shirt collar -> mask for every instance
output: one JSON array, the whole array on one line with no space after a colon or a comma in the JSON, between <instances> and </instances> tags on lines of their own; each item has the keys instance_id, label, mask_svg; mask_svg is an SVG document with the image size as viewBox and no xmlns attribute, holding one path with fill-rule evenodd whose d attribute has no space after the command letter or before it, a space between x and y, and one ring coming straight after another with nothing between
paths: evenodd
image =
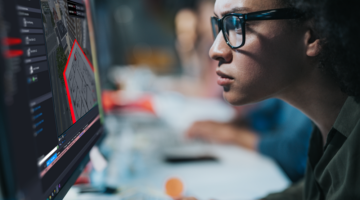
<instances>
[{"instance_id":1,"label":"shirt collar","mask_svg":"<svg viewBox=\"0 0 360 200\"><path fill-rule=\"evenodd\" d=\"M334 128L346 137L350 137L349 136L353 130L360 119L360 104L356 103L354 98L352 97L348 97L339 114L334 124L333 128Z\"/></svg>"}]
</instances>

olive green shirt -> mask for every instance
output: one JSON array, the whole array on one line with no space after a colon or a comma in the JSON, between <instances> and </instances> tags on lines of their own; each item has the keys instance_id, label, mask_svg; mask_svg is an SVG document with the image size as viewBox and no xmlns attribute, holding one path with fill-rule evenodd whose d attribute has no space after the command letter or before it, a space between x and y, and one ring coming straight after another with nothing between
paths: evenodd
<instances>
[{"instance_id":1,"label":"olive green shirt","mask_svg":"<svg viewBox=\"0 0 360 200\"><path fill-rule=\"evenodd\" d=\"M310 141L306 174L304 180L279 193L271 194L264 199L269 200L299 200L303 199L308 200L345 200L360 199L360 105L355 102L354 98L349 97L343 106L332 128L328 135L325 146L323 148L323 139L319 129L315 127Z\"/></svg>"}]
</instances>

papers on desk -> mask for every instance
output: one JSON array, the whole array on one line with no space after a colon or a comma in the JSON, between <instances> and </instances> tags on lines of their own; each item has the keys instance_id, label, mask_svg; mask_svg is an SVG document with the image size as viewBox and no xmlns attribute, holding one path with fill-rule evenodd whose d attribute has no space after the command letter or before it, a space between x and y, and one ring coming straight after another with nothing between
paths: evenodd
<instances>
[{"instance_id":1,"label":"papers on desk","mask_svg":"<svg viewBox=\"0 0 360 200\"><path fill-rule=\"evenodd\" d=\"M235 115L235 111L232 106L223 101L219 99L209 99L193 98L185 97L177 93L168 92L157 95L155 95L153 100L155 111L158 117L159 117L166 122L175 130L182 132L189 128L195 121L206 120L210 120L222 122L226 122L231 120Z\"/></svg>"},{"instance_id":2,"label":"papers on desk","mask_svg":"<svg viewBox=\"0 0 360 200\"><path fill-rule=\"evenodd\" d=\"M106 168L107 164L107 162L103 156L100 152L97 146L94 146L90 151L89 156L95 170L99 172L101 172Z\"/></svg>"}]
</instances>

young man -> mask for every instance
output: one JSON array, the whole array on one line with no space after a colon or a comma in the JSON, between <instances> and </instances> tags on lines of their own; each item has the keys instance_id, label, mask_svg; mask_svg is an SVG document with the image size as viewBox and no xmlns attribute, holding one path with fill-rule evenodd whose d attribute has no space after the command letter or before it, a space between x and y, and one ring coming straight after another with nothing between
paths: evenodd
<instances>
[{"instance_id":1,"label":"young man","mask_svg":"<svg viewBox=\"0 0 360 200\"><path fill-rule=\"evenodd\" d=\"M360 28L358 24L360 20L360 14L353 5L355 1L345 0L299 0L295 3L285 0L217 0L214 9L216 17L213 21L216 37L210 52L211 57L219 61L217 72L219 76L218 83L225 88L223 94L226 100L235 105L241 105L256 102L273 97L281 99L298 108L314 122L315 126L310 143L307 170L304 182L289 188L281 193L270 195L264 199L307 199L311 200L326 199L360 199L360 180L358 176L360 169L360 104L360 69L359 44Z\"/></svg>"}]
</instances>

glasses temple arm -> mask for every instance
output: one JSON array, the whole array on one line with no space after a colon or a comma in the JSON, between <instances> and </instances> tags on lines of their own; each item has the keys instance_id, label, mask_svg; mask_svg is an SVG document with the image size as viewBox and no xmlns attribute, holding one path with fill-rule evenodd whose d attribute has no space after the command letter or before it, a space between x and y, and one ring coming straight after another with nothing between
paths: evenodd
<instances>
[{"instance_id":1,"label":"glasses temple arm","mask_svg":"<svg viewBox=\"0 0 360 200\"><path fill-rule=\"evenodd\" d=\"M302 16L303 15L296 10L292 8L286 8L284 9L280 9L264 11L257 12L246 14L245 13L244 18L246 21L255 20L265 20L284 19L291 19L298 18Z\"/></svg>"}]
</instances>

